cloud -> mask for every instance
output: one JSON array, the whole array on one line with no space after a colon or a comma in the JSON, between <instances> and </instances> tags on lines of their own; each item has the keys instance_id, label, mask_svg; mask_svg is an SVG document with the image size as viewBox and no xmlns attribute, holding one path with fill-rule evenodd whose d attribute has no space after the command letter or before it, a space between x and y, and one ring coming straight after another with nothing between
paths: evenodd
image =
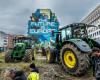
<instances>
[{"instance_id":1,"label":"cloud","mask_svg":"<svg viewBox=\"0 0 100 80\"><path fill-rule=\"evenodd\" d=\"M89 12L91 8L95 6L99 3L100 3L100 1L98 0L0 0L0 30L4 31L8 33L23 34L27 33L27 23L29 19L29 18L36 9L41 8L49 8L55 13L56 13L57 16L60 23L60 26L63 26L69 24L69 23L78 22Z\"/></svg>"}]
</instances>

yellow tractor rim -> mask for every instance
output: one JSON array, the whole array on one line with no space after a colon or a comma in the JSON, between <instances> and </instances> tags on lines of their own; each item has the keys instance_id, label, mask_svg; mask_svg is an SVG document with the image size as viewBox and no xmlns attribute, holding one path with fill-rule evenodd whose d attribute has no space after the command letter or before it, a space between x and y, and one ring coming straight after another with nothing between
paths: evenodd
<instances>
[{"instance_id":1,"label":"yellow tractor rim","mask_svg":"<svg viewBox=\"0 0 100 80\"><path fill-rule=\"evenodd\" d=\"M75 56L72 51L66 51L64 54L64 61L65 65L69 68L74 68L76 64L76 60Z\"/></svg>"},{"instance_id":2,"label":"yellow tractor rim","mask_svg":"<svg viewBox=\"0 0 100 80\"><path fill-rule=\"evenodd\" d=\"M49 62L50 58L50 51L47 51L47 59Z\"/></svg>"}]
</instances>

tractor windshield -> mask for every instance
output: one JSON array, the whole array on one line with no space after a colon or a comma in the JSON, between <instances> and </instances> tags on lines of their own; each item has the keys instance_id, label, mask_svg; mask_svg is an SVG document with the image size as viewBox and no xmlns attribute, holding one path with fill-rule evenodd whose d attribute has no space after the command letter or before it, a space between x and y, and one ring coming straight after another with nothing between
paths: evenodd
<instances>
[{"instance_id":1,"label":"tractor windshield","mask_svg":"<svg viewBox=\"0 0 100 80\"><path fill-rule=\"evenodd\" d=\"M89 37L88 33L89 35L88 31L89 32L88 30L91 28L94 28L96 26L90 25L77 25L79 26L72 27L72 32L73 36L72 34L73 38L84 38Z\"/></svg>"},{"instance_id":2,"label":"tractor windshield","mask_svg":"<svg viewBox=\"0 0 100 80\"><path fill-rule=\"evenodd\" d=\"M13 50L21 50L22 48L22 46L20 46L16 45Z\"/></svg>"},{"instance_id":3,"label":"tractor windshield","mask_svg":"<svg viewBox=\"0 0 100 80\"><path fill-rule=\"evenodd\" d=\"M30 43L31 42L31 38L21 37L17 38L14 39L15 43L27 43L25 42Z\"/></svg>"},{"instance_id":4,"label":"tractor windshield","mask_svg":"<svg viewBox=\"0 0 100 80\"><path fill-rule=\"evenodd\" d=\"M71 27L67 27L69 28L64 28L60 30L62 39L63 41L72 37L72 32Z\"/></svg>"},{"instance_id":5,"label":"tractor windshield","mask_svg":"<svg viewBox=\"0 0 100 80\"><path fill-rule=\"evenodd\" d=\"M31 48L32 43L32 39L29 37L16 37L14 40L14 44L19 43L24 43L26 46L26 48Z\"/></svg>"},{"instance_id":6,"label":"tractor windshield","mask_svg":"<svg viewBox=\"0 0 100 80\"><path fill-rule=\"evenodd\" d=\"M81 38L79 39L89 37L88 33L88 29L91 28L96 27L92 25L83 24L85 23L81 24L83 23L77 23L79 24L75 23L77 24L73 24L66 26L65 27L60 29L61 35L62 36L62 40L72 39L73 38Z\"/></svg>"},{"instance_id":7,"label":"tractor windshield","mask_svg":"<svg viewBox=\"0 0 100 80\"><path fill-rule=\"evenodd\" d=\"M85 28L84 27L82 28L77 28L73 30L73 38L83 38L88 35L85 33L87 33Z\"/></svg>"}]
</instances>

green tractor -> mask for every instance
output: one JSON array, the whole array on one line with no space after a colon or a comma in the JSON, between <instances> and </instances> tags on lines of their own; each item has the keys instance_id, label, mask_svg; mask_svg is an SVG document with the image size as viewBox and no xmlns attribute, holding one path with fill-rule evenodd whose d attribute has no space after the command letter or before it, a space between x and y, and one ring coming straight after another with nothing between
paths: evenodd
<instances>
[{"instance_id":1,"label":"green tractor","mask_svg":"<svg viewBox=\"0 0 100 80\"><path fill-rule=\"evenodd\" d=\"M75 76L84 75L88 69L89 68L91 59L90 56L92 52L92 50L95 46L96 47L100 48L100 39L92 39L90 35L89 37L88 34L87 28L92 27L96 27L92 25L88 25L83 23L73 23L75 24L71 24L60 29L59 32L55 32L54 31L53 36L56 36L56 40L54 44L54 48L50 47L52 48L49 47L47 50L47 54L46 52L47 58L47 62L51 63L57 61L55 62L59 62L61 63L64 70L68 73L72 75L77 75Z\"/></svg>"},{"instance_id":2,"label":"green tractor","mask_svg":"<svg viewBox=\"0 0 100 80\"><path fill-rule=\"evenodd\" d=\"M29 37L15 37L14 42L14 48L9 50L9 52L8 50L6 54L5 55L5 62L9 63L7 62L21 61L23 60L25 62L33 61L31 60L35 58L34 57L32 53L31 45L32 39Z\"/></svg>"}]
</instances>

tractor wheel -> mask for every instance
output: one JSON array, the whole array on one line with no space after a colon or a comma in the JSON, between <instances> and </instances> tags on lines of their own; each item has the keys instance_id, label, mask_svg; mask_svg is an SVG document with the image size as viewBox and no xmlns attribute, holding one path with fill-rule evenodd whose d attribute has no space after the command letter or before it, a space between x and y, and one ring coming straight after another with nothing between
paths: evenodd
<instances>
[{"instance_id":1,"label":"tractor wheel","mask_svg":"<svg viewBox=\"0 0 100 80\"><path fill-rule=\"evenodd\" d=\"M32 61L32 53L31 52L33 51L29 50L26 50L26 52L23 59L24 62L28 62Z\"/></svg>"},{"instance_id":2,"label":"tractor wheel","mask_svg":"<svg viewBox=\"0 0 100 80\"><path fill-rule=\"evenodd\" d=\"M48 49L46 52L46 59L48 63L52 63L55 62L55 57L56 59L55 54L55 53L53 49Z\"/></svg>"},{"instance_id":3,"label":"tractor wheel","mask_svg":"<svg viewBox=\"0 0 100 80\"><path fill-rule=\"evenodd\" d=\"M84 75L89 67L90 63L89 62L89 58L87 53L82 53L79 49L78 51L77 47L72 44L67 44L65 45L64 45L61 51L61 60L62 66L66 72L73 75L78 76Z\"/></svg>"},{"instance_id":4,"label":"tractor wheel","mask_svg":"<svg viewBox=\"0 0 100 80\"><path fill-rule=\"evenodd\" d=\"M5 57L5 61L6 63L13 62L11 56L11 51L7 51L9 52L6 52Z\"/></svg>"}]
</instances>

